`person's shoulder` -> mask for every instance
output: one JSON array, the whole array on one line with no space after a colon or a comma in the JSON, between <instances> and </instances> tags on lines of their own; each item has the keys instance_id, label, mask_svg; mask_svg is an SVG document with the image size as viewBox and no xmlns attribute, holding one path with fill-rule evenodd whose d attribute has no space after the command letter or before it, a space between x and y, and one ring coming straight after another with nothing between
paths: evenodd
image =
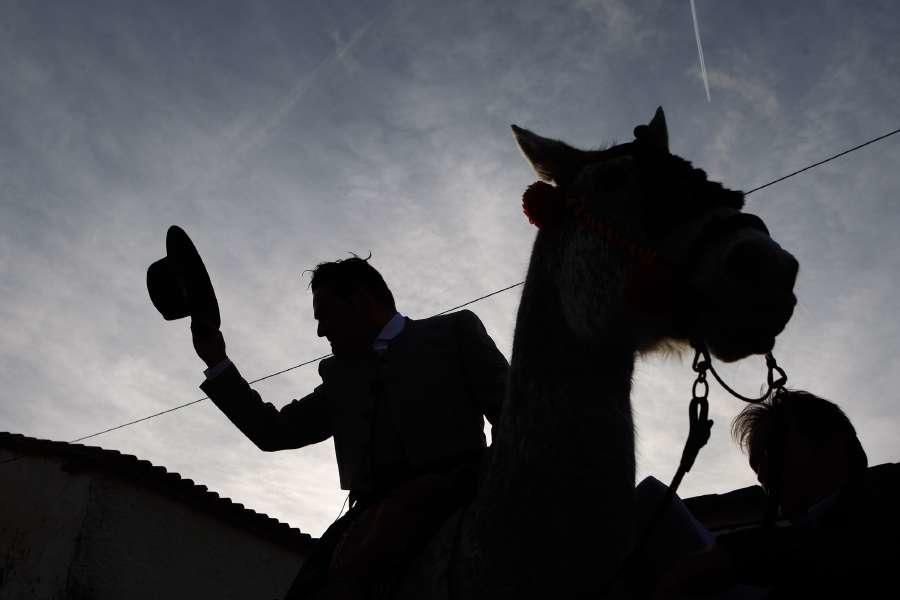
<instances>
[{"instance_id":1,"label":"person's shoulder","mask_svg":"<svg viewBox=\"0 0 900 600\"><path fill-rule=\"evenodd\" d=\"M318 370L320 377L324 380L332 373L336 366L336 359L333 355L329 355L324 358L319 362L318 366Z\"/></svg>"},{"instance_id":2,"label":"person's shoulder","mask_svg":"<svg viewBox=\"0 0 900 600\"><path fill-rule=\"evenodd\" d=\"M877 522L891 522L896 529L900 524L900 516L895 509L900 502L900 463L885 463L868 468L859 486L857 493L852 495L853 507L857 514L866 515L868 519Z\"/></svg>"},{"instance_id":3,"label":"person's shoulder","mask_svg":"<svg viewBox=\"0 0 900 600\"><path fill-rule=\"evenodd\" d=\"M415 328L440 330L463 327L468 329L482 324L480 319L473 311L464 309L462 310L417 320L410 319L408 324Z\"/></svg>"}]
</instances>

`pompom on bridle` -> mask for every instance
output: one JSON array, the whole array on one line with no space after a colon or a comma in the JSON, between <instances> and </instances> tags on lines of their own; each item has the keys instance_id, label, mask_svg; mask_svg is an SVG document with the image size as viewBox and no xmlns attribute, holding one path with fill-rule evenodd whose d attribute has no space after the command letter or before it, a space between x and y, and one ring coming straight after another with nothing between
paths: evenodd
<instances>
[{"instance_id":1,"label":"pompom on bridle","mask_svg":"<svg viewBox=\"0 0 900 600\"><path fill-rule=\"evenodd\" d=\"M638 143L628 144L628 152L637 159L643 173L653 173L653 177L645 177L646 193L652 197L671 195L692 198L690 203L658 203L655 207L653 218L649 219L647 224L651 234L657 229L665 227L681 217L716 206L728 206L740 211L744 204L744 192L727 189L720 182L710 181L704 171L693 167L689 161L672 154L655 151ZM527 188L522 197L523 212L531 224L541 229L559 225L563 219L567 204L563 190L559 187L538 180ZM661 185L668 185L668 189L662 189Z\"/></svg>"},{"instance_id":2,"label":"pompom on bridle","mask_svg":"<svg viewBox=\"0 0 900 600\"><path fill-rule=\"evenodd\" d=\"M523 194L523 211L530 223L541 229L559 224L563 217L564 205L559 188L542 181L537 181L529 186Z\"/></svg>"}]
</instances>

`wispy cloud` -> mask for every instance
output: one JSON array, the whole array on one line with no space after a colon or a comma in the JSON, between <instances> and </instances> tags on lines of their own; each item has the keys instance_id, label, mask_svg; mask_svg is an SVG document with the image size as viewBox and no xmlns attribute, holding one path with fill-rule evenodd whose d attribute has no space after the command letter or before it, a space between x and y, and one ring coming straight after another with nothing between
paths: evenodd
<instances>
[{"instance_id":1,"label":"wispy cloud","mask_svg":"<svg viewBox=\"0 0 900 600\"><path fill-rule=\"evenodd\" d=\"M329 351L315 333L308 292L298 273L317 262L371 249L403 312L419 318L522 279L535 232L521 213L521 193L534 176L516 148L507 126L514 121L580 146L630 139L631 128L664 104L675 150L730 185L757 185L894 125L898 89L892 61L900 52L898 41L878 28L888 20L874 9L859 9L848 29L846 10L815 9L798 2L769 12L736 4L705 19L707 41L721 50L727 69L698 70L684 28L683 4L656 0L530 0L512 10L475 0L365 3L341 0L317 5L274 0L258 13L228 5L144 9L141 3L114 3L118 10L47 9L40 3L18 3L3 15L7 35L0 37L0 297L1 428L53 439L70 439L198 398L202 371L184 322L164 323L146 297L145 268L161 256L166 225L184 224L204 257L219 296L229 354L251 379ZM899 388L898 342L894 303L900 257L896 247L897 143L870 149L753 196L750 203L802 265L798 295L803 306L779 340L778 358L798 385L845 403L874 461L897 460L896 431L900 418L890 391ZM199 404L89 441L159 463L254 508L318 534L336 515L342 501L331 442L277 454L259 452L212 404ZM689 357L648 359L638 367L634 392L641 473L667 479L677 466L691 381ZM685 484L685 494L722 491L753 482L753 475L727 435L727 423L740 407L712 388L713 438ZM515 290L473 305L505 353L510 349L519 294ZM254 386L277 407L312 390L321 381L312 365ZM723 369L741 390L756 391L765 365L757 358ZM700 76L721 93L709 110L696 111L696 85ZM764 20L762 27L746 27L751 15ZM808 40L817 40L816 52L803 52ZM803 37L783 33L802 25Z\"/></svg>"},{"instance_id":2,"label":"wispy cloud","mask_svg":"<svg viewBox=\"0 0 900 600\"><path fill-rule=\"evenodd\" d=\"M289 90L269 113L259 119L260 123L243 133L239 142L223 150L222 155L216 162L213 169L204 173L198 181L191 181L181 190L175 193L187 191L204 192L214 181L222 178L233 168L236 163L262 146L298 106L303 98L317 86L323 76L337 65L348 66L352 60L352 52L363 40L377 22L386 19L385 15L380 15L371 19L353 32L346 42L333 32L331 36L335 45L334 49L323 57L315 66L296 80Z\"/></svg>"},{"instance_id":3,"label":"wispy cloud","mask_svg":"<svg viewBox=\"0 0 900 600\"><path fill-rule=\"evenodd\" d=\"M318 78L336 64L341 64L350 54L355 47L362 41L378 18L373 18L356 30L345 43L335 38L336 48L326 56L310 71L298 79L280 103L257 129L248 135L244 143L239 146L234 155L239 156L262 144L269 136L297 106L300 101L316 84Z\"/></svg>"}]
</instances>

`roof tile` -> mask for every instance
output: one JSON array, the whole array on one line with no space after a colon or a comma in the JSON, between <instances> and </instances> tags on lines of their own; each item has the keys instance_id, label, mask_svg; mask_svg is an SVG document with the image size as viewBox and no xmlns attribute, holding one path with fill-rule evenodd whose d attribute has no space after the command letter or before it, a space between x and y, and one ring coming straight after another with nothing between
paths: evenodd
<instances>
[{"instance_id":1,"label":"roof tile","mask_svg":"<svg viewBox=\"0 0 900 600\"><path fill-rule=\"evenodd\" d=\"M19 454L32 456L53 455L65 458L64 470L71 472L81 472L89 469L111 472L120 477L139 481L143 485L148 485L161 492L202 510L225 518L231 524L247 528L272 540L297 550L306 549L312 540L311 536L274 518L247 508L193 481L143 459L111 449L57 441L34 438L16 433L0 432L0 447ZM17 457L0 462L15 463Z\"/></svg>"}]
</instances>

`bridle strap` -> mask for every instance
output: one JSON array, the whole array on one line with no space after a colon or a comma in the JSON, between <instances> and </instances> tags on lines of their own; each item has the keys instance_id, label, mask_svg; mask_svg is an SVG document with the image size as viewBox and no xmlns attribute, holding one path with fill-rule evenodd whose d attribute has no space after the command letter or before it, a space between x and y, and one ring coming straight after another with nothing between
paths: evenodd
<instances>
[{"instance_id":1,"label":"bridle strap","mask_svg":"<svg viewBox=\"0 0 900 600\"><path fill-rule=\"evenodd\" d=\"M696 350L695 361L697 365L698 356L702 356L705 367L713 376L722 388L737 399L750 404L757 404L775 396L787 384L787 376L784 370L779 365L771 352L767 353L765 357L767 368L767 389L758 397L749 397L741 394L727 384L714 368L708 351L704 344L696 345L692 344Z\"/></svg>"},{"instance_id":2,"label":"bridle strap","mask_svg":"<svg viewBox=\"0 0 900 600\"><path fill-rule=\"evenodd\" d=\"M661 240L657 246L657 251L662 257L679 271L683 277L690 277L702 261L704 254L727 236L737 231L746 229L755 230L769 237L769 232L762 219L755 215L742 212L732 207L721 207L712 210L700 217L677 227Z\"/></svg>"},{"instance_id":3,"label":"bridle strap","mask_svg":"<svg viewBox=\"0 0 900 600\"><path fill-rule=\"evenodd\" d=\"M748 213L738 212L734 214L725 216L717 216L706 222L699 235L693 242L688 250L685 265L689 268L699 263L704 253L710 248L721 242L726 236L743 229L752 229L769 236L770 234L762 219L755 215Z\"/></svg>"}]
</instances>

